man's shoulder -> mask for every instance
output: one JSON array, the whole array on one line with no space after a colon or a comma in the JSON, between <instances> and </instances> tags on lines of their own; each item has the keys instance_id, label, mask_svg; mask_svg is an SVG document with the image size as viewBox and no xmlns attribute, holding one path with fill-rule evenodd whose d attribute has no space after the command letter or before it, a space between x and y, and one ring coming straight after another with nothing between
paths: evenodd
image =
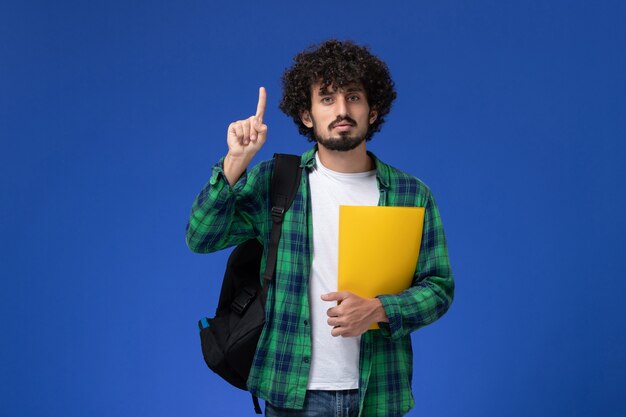
<instances>
[{"instance_id":1,"label":"man's shoulder","mask_svg":"<svg viewBox=\"0 0 626 417\"><path fill-rule=\"evenodd\" d=\"M270 159L264 160L255 165L249 169L248 177L260 178L271 177L272 172L274 164L274 158Z\"/></svg>"},{"instance_id":2,"label":"man's shoulder","mask_svg":"<svg viewBox=\"0 0 626 417\"><path fill-rule=\"evenodd\" d=\"M271 176L271 174L275 164L275 157L267 159L260 162L255 165L250 169L250 173L256 175L267 175ZM288 155L294 155L299 157L302 165L307 164L312 160L314 160L315 150L317 149L313 148L306 151L300 155L294 154L285 154Z\"/></svg>"},{"instance_id":3,"label":"man's shoulder","mask_svg":"<svg viewBox=\"0 0 626 417\"><path fill-rule=\"evenodd\" d=\"M382 161L377 158L377 168L380 172L381 178L391 190L402 192L409 192L413 194L428 196L431 192L430 188L419 178L411 174Z\"/></svg>"}]
</instances>

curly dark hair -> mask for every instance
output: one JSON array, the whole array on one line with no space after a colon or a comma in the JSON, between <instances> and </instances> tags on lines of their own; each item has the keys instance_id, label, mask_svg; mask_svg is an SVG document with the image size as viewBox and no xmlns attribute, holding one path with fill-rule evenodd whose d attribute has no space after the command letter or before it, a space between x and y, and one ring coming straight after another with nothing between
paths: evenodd
<instances>
[{"instance_id":1,"label":"curly dark hair","mask_svg":"<svg viewBox=\"0 0 626 417\"><path fill-rule=\"evenodd\" d=\"M350 41L340 41L332 39L321 44L311 46L294 57L294 65L284 71L282 78L283 88L283 95L279 108L287 115L291 117L298 127L301 134L307 137L309 141L314 142L313 129L306 127L301 120L301 113L311 109L311 86L321 80L324 87L341 88L353 83L362 83L365 90L370 108L377 111L377 119L370 125L365 139L369 141L375 133L381 129L385 116L389 113L392 103L396 97L396 92L386 64L370 52L367 47L357 45Z\"/></svg>"}]
</instances>

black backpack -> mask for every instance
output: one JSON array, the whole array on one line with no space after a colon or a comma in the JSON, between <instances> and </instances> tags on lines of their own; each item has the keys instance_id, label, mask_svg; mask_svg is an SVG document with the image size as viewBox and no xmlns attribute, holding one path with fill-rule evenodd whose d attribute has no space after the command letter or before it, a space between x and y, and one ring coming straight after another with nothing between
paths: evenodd
<instances>
[{"instance_id":1,"label":"black backpack","mask_svg":"<svg viewBox=\"0 0 626 417\"><path fill-rule=\"evenodd\" d=\"M256 239L249 240L237 246L229 256L223 281L217 309L214 318L203 318L198 322L203 356L208 367L232 385L243 390L247 390L246 384L259 338L265 322L265 304L268 290L274 275L284 213L289 209L299 186L301 174L299 155L275 154L270 190L272 209L272 227L265 271L263 275L263 286L260 279L260 266L263 250L261 243ZM256 414L261 414L261 409L257 398L252 396Z\"/></svg>"}]
</instances>

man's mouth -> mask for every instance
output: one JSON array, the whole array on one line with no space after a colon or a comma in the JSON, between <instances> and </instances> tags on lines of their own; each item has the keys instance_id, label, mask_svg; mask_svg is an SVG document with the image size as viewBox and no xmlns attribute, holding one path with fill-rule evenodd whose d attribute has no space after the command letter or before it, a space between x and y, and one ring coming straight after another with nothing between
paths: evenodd
<instances>
[{"instance_id":1,"label":"man's mouth","mask_svg":"<svg viewBox=\"0 0 626 417\"><path fill-rule=\"evenodd\" d=\"M340 122L335 124L332 128L334 129L343 130L347 130L355 126L354 125L354 124L350 122L346 121L342 121Z\"/></svg>"}]
</instances>

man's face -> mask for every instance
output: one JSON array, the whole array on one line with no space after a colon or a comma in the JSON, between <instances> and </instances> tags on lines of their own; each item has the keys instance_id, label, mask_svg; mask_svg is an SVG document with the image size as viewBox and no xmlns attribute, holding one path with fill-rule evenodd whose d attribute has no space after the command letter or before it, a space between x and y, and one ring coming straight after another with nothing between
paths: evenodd
<instances>
[{"instance_id":1,"label":"man's face","mask_svg":"<svg viewBox=\"0 0 626 417\"><path fill-rule=\"evenodd\" d=\"M311 110L303 112L301 119L305 126L313 129L314 137L319 144L330 150L343 151L351 150L363 143L369 127L376 119L377 115L376 111L370 110L365 91L361 83L357 83L348 85L342 88L336 88L332 86L324 87L320 80L311 87Z\"/></svg>"}]
</instances>

